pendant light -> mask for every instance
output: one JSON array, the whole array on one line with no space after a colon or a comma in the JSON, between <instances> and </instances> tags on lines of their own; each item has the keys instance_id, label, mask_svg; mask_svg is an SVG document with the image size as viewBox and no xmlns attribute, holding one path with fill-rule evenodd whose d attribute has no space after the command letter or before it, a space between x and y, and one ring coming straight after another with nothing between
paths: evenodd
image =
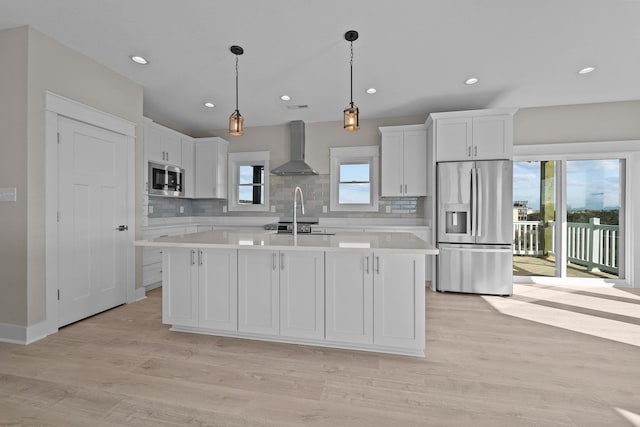
<instances>
[{"instance_id":1,"label":"pendant light","mask_svg":"<svg viewBox=\"0 0 640 427\"><path fill-rule=\"evenodd\" d=\"M229 118L229 134L235 136L242 136L244 133L243 129L243 125L244 119L240 113L238 107L238 56L243 54L244 52L243 48L239 46L235 45L230 47L230 51L236 56L236 66L235 70L236 76L235 83L236 107L234 111Z\"/></svg>"},{"instance_id":2,"label":"pendant light","mask_svg":"<svg viewBox=\"0 0 640 427\"><path fill-rule=\"evenodd\" d=\"M358 40L358 32L354 30L351 30L346 32L344 36L346 41L350 42L350 95L350 102L344 111L344 129L348 131L355 131L359 129L359 111L358 107L354 105L353 98L353 41Z\"/></svg>"}]
</instances>

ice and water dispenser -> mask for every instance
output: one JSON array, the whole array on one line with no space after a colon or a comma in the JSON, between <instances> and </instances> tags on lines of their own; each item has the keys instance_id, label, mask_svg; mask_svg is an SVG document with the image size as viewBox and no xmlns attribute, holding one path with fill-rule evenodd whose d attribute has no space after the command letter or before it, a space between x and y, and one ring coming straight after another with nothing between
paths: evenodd
<instances>
[{"instance_id":1,"label":"ice and water dispenser","mask_svg":"<svg viewBox=\"0 0 640 427\"><path fill-rule=\"evenodd\" d=\"M445 235L468 235L470 232L470 212L468 204L447 204L444 208L443 214L445 221L443 225Z\"/></svg>"}]
</instances>

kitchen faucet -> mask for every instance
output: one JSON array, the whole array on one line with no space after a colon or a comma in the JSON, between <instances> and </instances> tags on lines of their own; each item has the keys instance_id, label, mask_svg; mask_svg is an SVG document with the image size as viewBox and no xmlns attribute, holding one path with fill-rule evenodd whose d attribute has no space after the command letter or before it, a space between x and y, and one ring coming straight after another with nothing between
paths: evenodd
<instances>
[{"instance_id":1,"label":"kitchen faucet","mask_svg":"<svg viewBox=\"0 0 640 427\"><path fill-rule=\"evenodd\" d=\"M294 239L297 238L297 196L298 192L300 194L301 206L301 212L304 216L304 202L302 190L299 186L296 186L294 190L293 197L293 235Z\"/></svg>"}]
</instances>

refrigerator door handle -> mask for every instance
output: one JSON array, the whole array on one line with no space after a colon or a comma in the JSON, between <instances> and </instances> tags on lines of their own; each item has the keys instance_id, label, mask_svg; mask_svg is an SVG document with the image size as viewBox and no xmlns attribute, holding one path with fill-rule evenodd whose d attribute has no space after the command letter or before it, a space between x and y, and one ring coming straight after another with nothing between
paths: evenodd
<instances>
[{"instance_id":1,"label":"refrigerator door handle","mask_svg":"<svg viewBox=\"0 0 640 427\"><path fill-rule=\"evenodd\" d=\"M480 168L476 168L476 189L477 193L476 212L477 217L476 230L476 236L478 237L482 236L483 212L483 195L482 176Z\"/></svg>"},{"instance_id":2,"label":"refrigerator door handle","mask_svg":"<svg viewBox=\"0 0 640 427\"><path fill-rule=\"evenodd\" d=\"M476 171L475 167L471 169L471 190L470 194L471 202L471 210L470 214L471 228L470 226L471 232L472 237L476 236L476 231L477 223L476 219L477 211L477 206L476 189L477 185L476 180Z\"/></svg>"}]
</instances>

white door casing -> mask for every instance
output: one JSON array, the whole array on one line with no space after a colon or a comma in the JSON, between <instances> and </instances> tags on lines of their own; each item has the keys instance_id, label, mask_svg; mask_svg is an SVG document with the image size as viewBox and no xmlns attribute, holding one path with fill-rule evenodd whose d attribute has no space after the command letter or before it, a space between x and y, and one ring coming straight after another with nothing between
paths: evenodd
<instances>
[{"instance_id":1,"label":"white door casing","mask_svg":"<svg viewBox=\"0 0 640 427\"><path fill-rule=\"evenodd\" d=\"M128 227L126 213L127 207L126 192L127 174L126 139L123 135L70 119L61 117L58 125L59 137L58 151L59 171L58 239L59 269L59 295L58 326L63 326L121 304L126 301L126 258L127 235L117 229L121 224Z\"/></svg>"},{"instance_id":2,"label":"white door casing","mask_svg":"<svg viewBox=\"0 0 640 427\"><path fill-rule=\"evenodd\" d=\"M126 275L126 302L132 302L144 298L144 288L135 289L135 255L133 244L135 233L135 213L134 209L135 195L135 187L131 185L135 175L135 135L136 124L129 121L51 92L45 91L45 256L45 297L46 305L44 321L28 327L26 343L32 342L58 331L58 306L57 291L59 287L58 279L59 261L59 236L57 219L58 205L58 172L60 167L58 160L58 123L60 117L66 117L123 135L127 141L126 148L127 168L126 172L127 182L125 193L127 205L125 214L129 228L121 233L128 242L124 250L126 261L125 269Z\"/></svg>"}]
</instances>

